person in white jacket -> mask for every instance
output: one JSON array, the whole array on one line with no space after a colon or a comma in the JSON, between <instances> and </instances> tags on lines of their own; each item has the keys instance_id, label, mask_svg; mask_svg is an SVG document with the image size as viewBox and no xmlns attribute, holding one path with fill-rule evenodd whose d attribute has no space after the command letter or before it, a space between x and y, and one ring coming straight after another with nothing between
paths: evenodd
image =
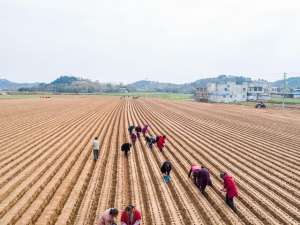
<instances>
[{"instance_id":1,"label":"person in white jacket","mask_svg":"<svg viewBox=\"0 0 300 225\"><path fill-rule=\"evenodd\" d=\"M95 161L98 160L100 147L100 143L98 139L98 137L94 137L96 138L92 141L93 154L93 158Z\"/></svg>"}]
</instances>

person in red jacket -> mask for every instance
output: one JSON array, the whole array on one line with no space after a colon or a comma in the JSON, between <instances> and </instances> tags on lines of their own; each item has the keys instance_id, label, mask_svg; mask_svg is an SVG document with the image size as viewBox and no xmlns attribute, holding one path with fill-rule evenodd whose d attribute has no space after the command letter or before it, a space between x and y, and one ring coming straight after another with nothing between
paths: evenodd
<instances>
[{"instance_id":1,"label":"person in red jacket","mask_svg":"<svg viewBox=\"0 0 300 225\"><path fill-rule=\"evenodd\" d=\"M121 215L121 225L140 225L141 223L141 214L132 204L128 205Z\"/></svg>"},{"instance_id":2,"label":"person in red jacket","mask_svg":"<svg viewBox=\"0 0 300 225\"><path fill-rule=\"evenodd\" d=\"M237 211L234 204L234 197L236 197L238 196L238 192L237 187L234 180L232 176L225 172L221 172L220 175L221 179L223 179L224 183L224 187L220 190L226 192L226 198L225 200L227 205L235 212Z\"/></svg>"},{"instance_id":3,"label":"person in red jacket","mask_svg":"<svg viewBox=\"0 0 300 225\"><path fill-rule=\"evenodd\" d=\"M158 147L160 151L162 151L165 145L166 136L164 134L163 136L159 136L157 143L157 147Z\"/></svg>"}]
</instances>

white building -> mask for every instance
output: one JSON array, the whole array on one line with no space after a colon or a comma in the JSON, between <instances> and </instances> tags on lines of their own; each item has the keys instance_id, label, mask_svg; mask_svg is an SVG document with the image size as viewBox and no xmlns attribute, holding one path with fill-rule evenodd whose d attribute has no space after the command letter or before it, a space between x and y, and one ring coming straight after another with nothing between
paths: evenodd
<instances>
[{"instance_id":1,"label":"white building","mask_svg":"<svg viewBox=\"0 0 300 225\"><path fill-rule=\"evenodd\" d=\"M293 90L293 98L300 98L300 88L297 88Z\"/></svg>"},{"instance_id":2,"label":"white building","mask_svg":"<svg viewBox=\"0 0 300 225\"><path fill-rule=\"evenodd\" d=\"M257 81L250 82L248 86L248 90L247 94L249 102L250 101L265 100L269 100L271 97L270 92L271 94L272 88L268 82L264 80L255 80Z\"/></svg>"},{"instance_id":3,"label":"white building","mask_svg":"<svg viewBox=\"0 0 300 225\"><path fill-rule=\"evenodd\" d=\"M208 83L207 87L208 99L209 101L216 102L223 102L227 103L232 102L238 102L247 101L247 90L248 86L247 82L242 83L232 82L226 82L222 83Z\"/></svg>"},{"instance_id":4,"label":"white building","mask_svg":"<svg viewBox=\"0 0 300 225\"><path fill-rule=\"evenodd\" d=\"M271 95L272 89L271 85L265 80L255 80L257 81L245 82L241 83L232 81L228 82L215 82L209 83L204 87L198 87L194 98L198 101L221 102L229 103L233 102L254 101L267 100L271 99Z\"/></svg>"}]
</instances>

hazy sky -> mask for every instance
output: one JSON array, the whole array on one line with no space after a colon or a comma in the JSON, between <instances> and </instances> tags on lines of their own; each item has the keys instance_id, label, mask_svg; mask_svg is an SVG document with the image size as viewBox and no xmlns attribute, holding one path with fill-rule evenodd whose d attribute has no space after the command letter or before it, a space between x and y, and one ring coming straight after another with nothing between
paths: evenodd
<instances>
[{"instance_id":1,"label":"hazy sky","mask_svg":"<svg viewBox=\"0 0 300 225\"><path fill-rule=\"evenodd\" d=\"M294 0L108 0L87 0L83 1L69 0L51 0L47 1L35 0L0 0L0 77L15 81L41 81L48 82L61 75L73 75L101 81L120 81L126 83L146 78L150 80L168 81L178 83L187 82L206 77L210 77L222 74L244 75L271 80L281 79L283 72L287 71L289 76L300 76L300 0Z\"/></svg>"}]
</instances>

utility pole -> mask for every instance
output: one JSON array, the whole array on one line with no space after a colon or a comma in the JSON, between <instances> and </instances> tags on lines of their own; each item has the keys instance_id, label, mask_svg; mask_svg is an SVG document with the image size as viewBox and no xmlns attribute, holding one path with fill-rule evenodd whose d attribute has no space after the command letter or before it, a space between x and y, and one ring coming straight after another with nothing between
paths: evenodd
<instances>
[{"instance_id":1,"label":"utility pole","mask_svg":"<svg viewBox=\"0 0 300 225\"><path fill-rule=\"evenodd\" d=\"M286 76L287 78L287 73L284 73L284 83L283 96L282 105L282 109L286 108L285 107L285 99L287 87Z\"/></svg>"}]
</instances>

